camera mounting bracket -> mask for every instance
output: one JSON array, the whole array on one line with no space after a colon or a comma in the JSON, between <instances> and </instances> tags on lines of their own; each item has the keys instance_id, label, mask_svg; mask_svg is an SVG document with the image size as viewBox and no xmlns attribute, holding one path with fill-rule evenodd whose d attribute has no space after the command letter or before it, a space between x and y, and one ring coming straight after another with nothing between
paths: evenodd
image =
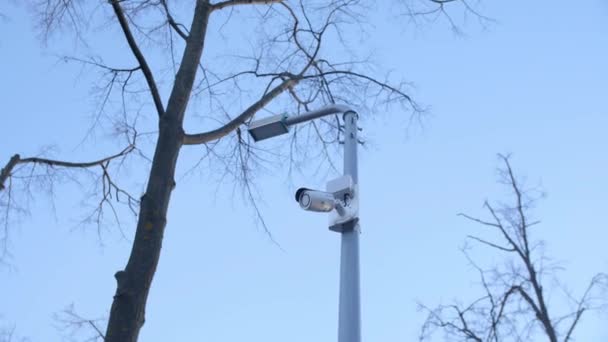
<instances>
[{"instance_id":1,"label":"camera mounting bracket","mask_svg":"<svg viewBox=\"0 0 608 342\"><path fill-rule=\"evenodd\" d=\"M358 199L359 197L357 185L353 183L352 177L349 175L345 175L330 181L326 184L326 191L333 194L337 202L336 210L332 210L329 214L329 229L333 231L340 232L348 231L354 229L358 221L359 207Z\"/></svg>"}]
</instances>

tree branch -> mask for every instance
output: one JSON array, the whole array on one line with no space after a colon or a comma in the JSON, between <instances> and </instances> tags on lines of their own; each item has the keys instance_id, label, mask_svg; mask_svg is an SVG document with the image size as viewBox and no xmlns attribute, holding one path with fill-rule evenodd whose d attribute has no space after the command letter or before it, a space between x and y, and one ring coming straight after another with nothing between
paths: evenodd
<instances>
[{"instance_id":1,"label":"tree branch","mask_svg":"<svg viewBox=\"0 0 608 342\"><path fill-rule=\"evenodd\" d=\"M511 248L504 247L490 242L471 235L466 236L471 239L475 240L481 243L500 250L507 252L516 252L516 250L515 249L511 247Z\"/></svg>"},{"instance_id":2,"label":"tree branch","mask_svg":"<svg viewBox=\"0 0 608 342\"><path fill-rule=\"evenodd\" d=\"M71 168L88 168L96 166L101 166L114 159L127 155L135 149L135 144L130 144L121 151L113 155L97 160L85 162L70 162L59 160L50 159L35 157L21 158L19 154L13 155L0 174L0 191L5 188L4 184L7 178L10 177L14 167L20 164L32 163L43 164L50 166L55 166Z\"/></svg>"},{"instance_id":3,"label":"tree branch","mask_svg":"<svg viewBox=\"0 0 608 342\"><path fill-rule=\"evenodd\" d=\"M183 40L187 40L188 38L188 34L182 29L183 25L177 23L174 19L169 10L166 0L161 0L161 5L162 5L167 17L167 21L168 23Z\"/></svg>"},{"instance_id":4,"label":"tree branch","mask_svg":"<svg viewBox=\"0 0 608 342\"><path fill-rule=\"evenodd\" d=\"M0 191L4 190L5 188L4 184L6 180L11 174L12 169L20 162L20 154L16 154L11 157L11 158L7 164L0 172Z\"/></svg>"},{"instance_id":5,"label":"tree branch","mask_svg":"<svg viewBox=\"0 0 608 342\"><path fill-rule=\"evenodd\" d=\"M566 342L570 341L571 337L572 334L584 312L586 311L586 308L579 306L579 309L576 311L574 320L568 330L566 335L564 339L564 342Z\"/></svg>"},{"instance_id":6,"label":"tree branch","mask_svg":"<svg viewBox=\"0 0 608 342\"><path fill-rule=\"evenodd\" d=\"M53 315L54 320L58 323L57 328L61 330L69 336L70 340L79 340L88 342L105 341L105 336L102 331L101 325L106 323L106 318L99 318L93 319L84 317L77 313L73 304L72 304L60 312Z\"/></svg>"},{"instance_id":7,"label":"tree branch","mask_svg":"<svg viewBox=\"0 0 608 342\"><path fill-rule=\"evenodd\" d=\"M133 54L138 61L147 83L155 106L159 117L164 114L164 107L155 81L151 70L144 56L138 46L133 36L119 0L109 0L112 6L130 48Z\"/></svg>"},{"instance_id":8,"label":"tree branch","mask_svg":"<svg viewBox=\"0 0 608 342\"><path fill-rule=\"evenodd\" d=\"M589 296L594 289L598 286L606 286L606 281L608 281L608 275L603 273L599 273L593 277L582 296L578 302L576 311L574 313L574 318L571 324L563 341L566 342L570 342L572 334L584 312L588 310L589 308L594 309L594 308L589 302Z\"/></svg>"},{"instance_id":9,"label":"tree branch","mask_svg":"<svg viewBox=\"0 0 608 342\"><path fill-rule=\"evenodd\" d=\"M195 145L202 144L219 139L230 133L250 118L257 112L288 88L293 86L299 82L300 78L292 77L283 81L279 84L235 118L230 121L226 124L216 129L204 133L194 134L185 134L183 140L183 145Z\"/></svg>"}]
</instances>

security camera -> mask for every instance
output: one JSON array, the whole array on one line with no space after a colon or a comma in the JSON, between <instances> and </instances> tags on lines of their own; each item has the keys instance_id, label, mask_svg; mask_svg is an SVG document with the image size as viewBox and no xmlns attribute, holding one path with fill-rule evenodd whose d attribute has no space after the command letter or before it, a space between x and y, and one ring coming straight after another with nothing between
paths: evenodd
<instances>
[{"instance_id":1,"label":"security camera","mask_svg":"<svg viewBox=\"0 0 608 342\"><path fill-rule=\"evenodd\" d=\"M322 191L305 188L299 188L295 194L295 199L304 210L329 213L329 229L338 232L343 232L354 229L358 220L358 213L359 209L358 200L358 186L354 184L350 175L344 175L327 183L326 191Z\"/></svg>"},{"instance_id":2,"label":"security camera","mask_svg":"<svg viewBox=\"0 0 608 342\"><path fill-rule=\"evenodd\" d=\"M336 208L336 200L333 194L331 193L304 188L301 188L296 191L295 197L297 202L299 202L301 208L311 211L320 212L329 212Z\"/></svg>"}]
</instances>

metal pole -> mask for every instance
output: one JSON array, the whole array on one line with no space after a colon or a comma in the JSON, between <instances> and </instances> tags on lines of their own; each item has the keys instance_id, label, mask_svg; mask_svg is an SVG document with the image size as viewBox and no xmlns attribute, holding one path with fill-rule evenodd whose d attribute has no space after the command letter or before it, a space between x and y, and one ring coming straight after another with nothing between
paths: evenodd
<instances>
[{"instance_id":1,"label":"metal pole","mask_svg":"<svg viewBox=\"0 0 608 342\"><path fill-rule=\"evenodd\" d=\"M352 230L341 232L341 239L340 289L339 300L339 313L338 342L361 342L360 292L359 257L359 240L360 228L358 222ZM344 159L344 175L351 175L354 185L358 184L357 150L358 144L357 132L358 128L357 123L358 113L349 110L344 113L343 117L345 124Z\"/></svg>"},{"instance_id":2,"label":"metal pole","mask_svg":"<svg viewBox=\"0 0 608 342\"><path fill-rule=\"evenodd\" d=\"M344 105L337 104L333 104L319 109L303 113L299 115L287 117L284 122L286 126L290 126L301 123L309 121L329 115L342 112L343 113L347 112L351 110L350 108Z\"/></svg>"}]
</instances>

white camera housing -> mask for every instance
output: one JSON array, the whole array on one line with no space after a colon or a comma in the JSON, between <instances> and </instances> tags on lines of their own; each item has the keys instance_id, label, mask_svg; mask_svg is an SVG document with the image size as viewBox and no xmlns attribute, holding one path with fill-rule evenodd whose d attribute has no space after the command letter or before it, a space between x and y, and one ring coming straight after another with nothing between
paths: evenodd
<instances>
[{"instance_id":1,"label":"white camera housing","mask_svg":"<svg viewBox=\"0 0 608 342\"><path fill-rule=\"evenodd\" d=\"M301 188L296 191L296 199L299 203L301 208L311 211L320 212L329 212L335 209L336 205L337 204L333 194L321 191L314 190L306 188Z\"/></svg>"},{"instance_id":2,"label":"white camera housing","mask_svg":"<svg viewBox=\"0 0 608 342\"><path fill-rule=\"evenodd\" d=\"M353 184L351 175L346 175L328 182L326 188L327 191L321 191L305 188L301 188L297 190L295 196L301 207L306 210L318 212L327 212L330 214L329 219L329 229L340 232L353 229L357 222L358 218L358 190L356 184Z\"/></svg>"}]
</instances>

